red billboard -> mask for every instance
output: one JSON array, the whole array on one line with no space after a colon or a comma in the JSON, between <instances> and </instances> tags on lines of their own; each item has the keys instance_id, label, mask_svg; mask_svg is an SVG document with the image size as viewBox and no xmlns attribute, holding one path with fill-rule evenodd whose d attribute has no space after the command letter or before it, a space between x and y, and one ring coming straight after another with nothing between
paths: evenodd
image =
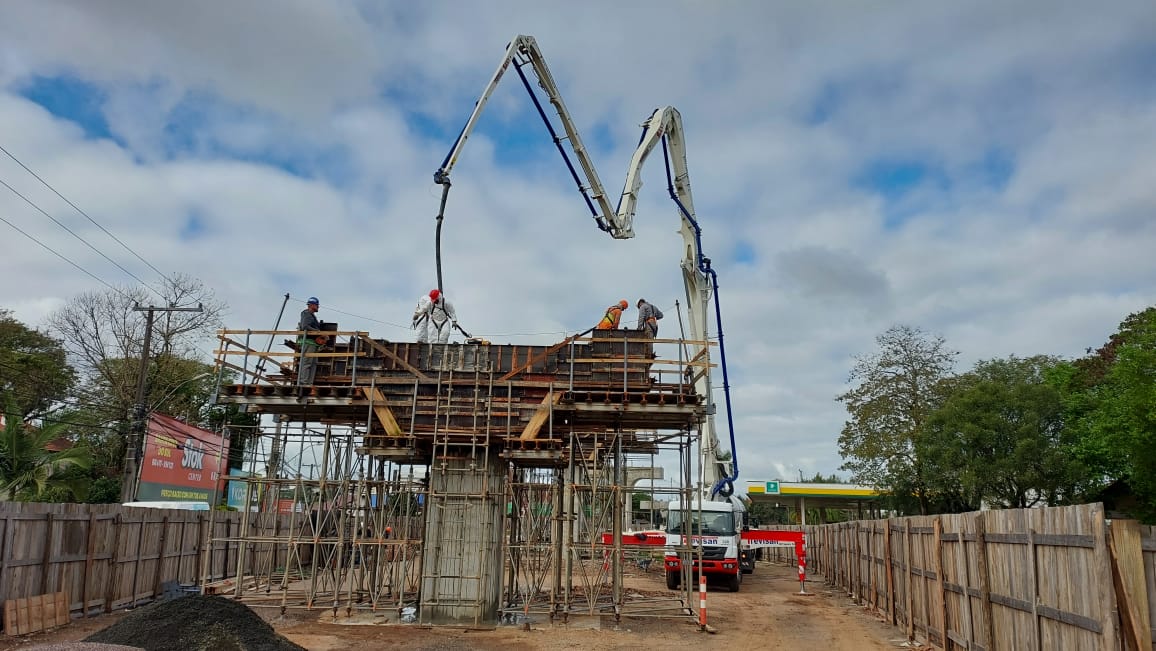
<instances>
[{"instance_id":1,"label":"red billboard","mask_svg":"<svg viewBox=\"0 0 1156 651\"><path fill-rule=\"evenodd\" d=\"M141 501L197 501L212 504L220 472L224 470L222 461L224 442L223 436L185 423L163 414L154 414L149 419L144 448L137 499Z\"/></svg>"}]
</instances>

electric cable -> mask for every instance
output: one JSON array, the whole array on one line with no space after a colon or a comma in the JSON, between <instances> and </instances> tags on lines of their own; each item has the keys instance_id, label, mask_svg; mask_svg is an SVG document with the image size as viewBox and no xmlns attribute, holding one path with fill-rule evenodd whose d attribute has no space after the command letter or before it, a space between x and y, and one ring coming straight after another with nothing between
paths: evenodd
<instances>
[{"instance_id":1,"label":"electric cable","mask_svg":"<svg viewBox=\"0 0 1156 651\"><path fill-rule=\"evenodd\" d=\"M139 283L163 298L165 297L157 290L150 286L137 276L101 251L66 225L58 220L38 205L10 185L2 179L0 179L0 184L24 201L30 206L45 216L103 258Z\"/></svg>"}]
</instances>

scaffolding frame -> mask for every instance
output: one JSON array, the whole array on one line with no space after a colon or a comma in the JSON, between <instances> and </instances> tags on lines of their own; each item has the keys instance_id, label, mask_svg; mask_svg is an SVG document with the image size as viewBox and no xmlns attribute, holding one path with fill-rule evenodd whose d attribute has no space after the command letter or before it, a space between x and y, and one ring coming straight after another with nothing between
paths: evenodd
<instances>
[{"instance_id":1,"label":"scaffolding frame","mask_svg":"<svg viewBox=\"0 0 1156 651\"><path fill-rule=\"evenodd\" d=\"M250 476L241 478L250 512L236 535L206 542L241 542L238 569L252 556L254 573L238 578L227 590L234 598L283 608L328 609L336 616L370 611L396 621L483 627L543 617L565 621L574 616L694 617L690 581L679 590L650 595L624 585L628 568L664 567L660 554L624 545L622 535L630 526L628 467L661 453L677 457L681 486L649 490L652 497L690 498L692 469L699 455L699 428L710 406L693 389L694 376L710 368L708 342L649 338L630 330L597 331L549 346L405 343L371 339L367 333L331 331L332 345L320 351L314 385L296 386L297 331L221 330L216 366L235 377L221 384L219 399L274 418L274 431L255 437L254 450L269 450L269 462L262 477L253 453ZM305 448L320 449L321 460L302 473ZM289 449L297 449L297 468L287 467L283 459ZM291 351L269 352L278 336ZM262 337L270 337L266 352L255 346ZM668 360L655 352L677 350Z\"/></svg>"}]
</instances>

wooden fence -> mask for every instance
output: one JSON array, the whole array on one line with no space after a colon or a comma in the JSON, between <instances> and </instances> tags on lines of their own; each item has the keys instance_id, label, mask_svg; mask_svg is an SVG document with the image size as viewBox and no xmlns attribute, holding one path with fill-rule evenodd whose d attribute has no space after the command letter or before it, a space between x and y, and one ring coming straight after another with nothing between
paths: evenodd
<instances>
[{"instance_id":1,"label":"wooden fence","mask_svg":"<svg viewBox=\"0 0 1156 651\"><path fill-rule=\"evenodd\" d=\"M84 616L131 606L160 596L163 584L172 581L195 585L236 575L239 543L235 540L244 514L233 512L206 512L99 505L0 502L0 601L62 591L68 594L70 612Z\"/></svg>"},{"instance_id":2,"label":"wooden fence","mask_svg":"<svg viewBox=\"0 0 1156 651\"><path fill-rule=\"evenodd\" d=\"M892 624L905 630L909 637L950 649L985 651L1128 649L1153 650L1152 622L1156 622L1156 527L1141 527L1133 521L1106 521L1100 504L1066 507L988 511L975 513L863 521L806 527L809 572L848 592L852 598L884 615Z\"/></svg>"}]
</instances>

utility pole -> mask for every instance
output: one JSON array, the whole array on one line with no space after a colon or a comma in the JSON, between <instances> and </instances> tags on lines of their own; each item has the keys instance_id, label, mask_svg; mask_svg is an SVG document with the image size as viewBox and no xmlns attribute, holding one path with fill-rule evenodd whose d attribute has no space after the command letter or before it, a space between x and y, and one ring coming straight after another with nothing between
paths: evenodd
<instances>
[{"instance_id":1,"label":"utility pole","mask_svg":"<svg viewBox=\"0 0 1156 651\"><path fill-rule=\"evenodd\" d=\"M128 437L121 492L121 502L135 501L139 476L143 437L147 424L148 411L146 403L148 371L154 316L156 312L203 312L203 304L196 307L179 308L174 306L165 307L147 306L149 307L134 306L133 310L139 312L147 312L145 334L142 348L136 400L134 407L132 421Z\"/></svg>"}]
</instances>

